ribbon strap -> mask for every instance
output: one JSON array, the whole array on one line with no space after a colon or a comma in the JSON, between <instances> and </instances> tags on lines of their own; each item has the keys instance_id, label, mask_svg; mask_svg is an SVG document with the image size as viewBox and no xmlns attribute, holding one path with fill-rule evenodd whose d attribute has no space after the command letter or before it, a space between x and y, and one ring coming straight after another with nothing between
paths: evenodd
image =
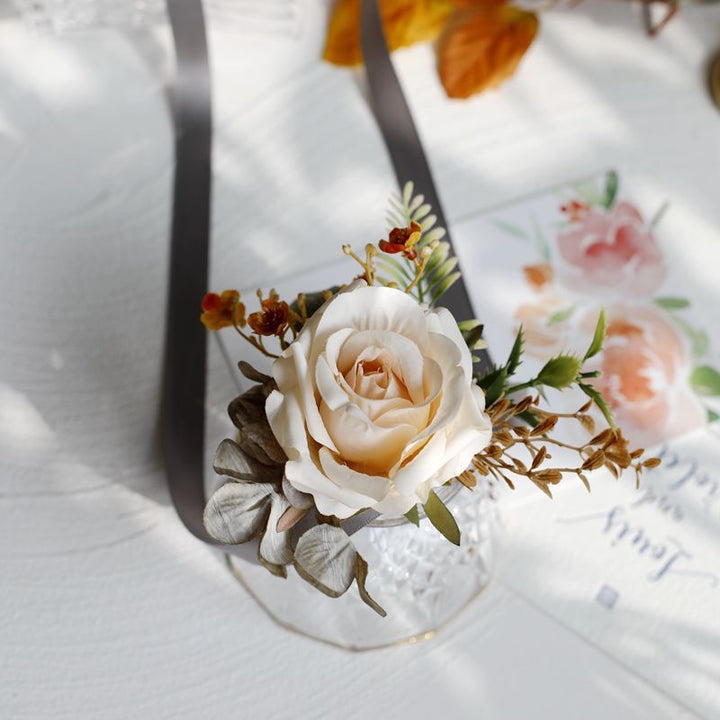
<instances>
[{"instance_id":1,"label":"ribbon strap","mask_svg":"<svg viewBox=\"0 0 720 720\"><path fill-rule=\"evenodd\" d=\"M207 332L199 321L198 308L207 287L210 226L212 107L207 44L202 1L168 0L167 7L176 50L176 77L172 95L172 111L175 130L175 171L162 401L163 429L163 449L170 493L179 517L192 534L208 543L215 543L203 528L205 403Z\"/></svg>"},{"instance_id":2,"label":"ribbon strap","mask_svg":"<svg viewBox=\"0 0 720 720\"><path fill-rule=\"evenodd\" d=\"M204 15L201 0L168 0L167 7L176 49L176 79L172 96L172 109L176 141L176 158L163 384L163 447L171 497L180 518L191 534L210 544L218 544L203 528L205 403L207 335L198 318L199 303L207 289L210 229L212 118L211 86ZM372 108L388 149L400 187L410 180L422 191L443 226L448 228L423 147L389 55L376 0L362 0L362 41ZM442 300L458 320L472 319L473 313L466 287L461 278L443 295ZM352 534L376 518L379 513L367 510L343 522L345 531ZM481 365L490 366L487 353L482 352ZM234 546L224 546L230 552L238 552Z\"/></svg>"}]
</instances>

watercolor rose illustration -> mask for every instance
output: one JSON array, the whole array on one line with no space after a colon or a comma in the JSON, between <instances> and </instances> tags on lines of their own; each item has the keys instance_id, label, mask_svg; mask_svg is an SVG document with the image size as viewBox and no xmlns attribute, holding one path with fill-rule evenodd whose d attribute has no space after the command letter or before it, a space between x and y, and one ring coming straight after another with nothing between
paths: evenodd
<instances>
[{"instance_id":1,"label":"watercolor rose illustration","mask_svg":"<svg viewBox=\"0 0 720 720\"><path fill-rule=\"evenodd\" d=\"M486 413L484 392L473 382L471 355L452 315L445 309L426 310L404 291L387 287L367 286L360 280L328 302L309 319L296 339L273 364L272 374L278 387L267 398L266 411L271 429L286 454L285 478L295 489L312 495L321 513L345 518L368 506L383 514L400 515L428 499L429 491L464 471L475 454L489 445L493 427Z\"/></svg>"},{"instance_id":2,"label":"watercolor rose illustration","mask_svg":"<svg viewBox=\"0 0 720 720\"><path fill-rule=\"evenodd\" d=\"M666 269L661 250L652 232L637 209L628 202L620 202L610 208L594 207L575 202L570 210L568 226L559 233L557 240L557 249L562 261L557 267L560 282L570 290L581 293L604 296L636 298L651 296L665 279Z\"/></svg>"},{"instance_id":3,"label":"watercolor rose illustration","mask_svg":"<svg viewBox=\"0 0 720 720\"><path fill-rule=\"evenodd\" d=\"M633 442L649 447L665 439L701 426L706 422L706 412L689 385L690 363L685 343L677 331L660 312L650 307L615 305L607 308L607 332L605 346L600 358L601 375L595 382L607 401L617 421L624 429ZM588 313L586 324L592 323L592 313Z\"/></svg>"}]
</instances>

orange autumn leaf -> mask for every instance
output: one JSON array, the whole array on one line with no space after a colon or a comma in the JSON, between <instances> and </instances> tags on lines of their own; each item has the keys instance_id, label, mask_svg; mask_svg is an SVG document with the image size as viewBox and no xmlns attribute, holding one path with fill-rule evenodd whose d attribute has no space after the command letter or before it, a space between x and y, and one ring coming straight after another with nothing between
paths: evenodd
<instances>
[{"instance_id":1,"label":"orange autumn leaf","mask_svg":"<svg viewBox=\"0 0 720 720\"><path fill-rule=\"evenodd\" d=\"M449 0L456 8L463 9L476 9L485 6L497 6L507 4L510 0Z\"/></svg>"},{"instance_id":2,"label":"orange autumn leaf","mask_svg":"<svg viewBox=\"0 0 720 720\"><path fill-rule=\"evenodd\" d=\"M436 38L453 9L451 5L443 0L380 0L380 10L388 46L391 50ZM336 65L349 66L360 64L362 60L360 18L362 0L338 0L331 15L323 58Z\"/></svg>"},{"instance_id":3,"label":"orange autumn leaf","mask_svg":"<svg viewBox=\"0 0 720 720\"><path fill-rule=\"evenodd\" d=\"M538 28L538 19L535 14L510 6L482 7L474 11L458 12L453 18L440 39L438 51L438 65L440 78L449 98L465 98L489 88L497 87L514 73L522 57L534 39Z\"/></svg>"}]
</instances>

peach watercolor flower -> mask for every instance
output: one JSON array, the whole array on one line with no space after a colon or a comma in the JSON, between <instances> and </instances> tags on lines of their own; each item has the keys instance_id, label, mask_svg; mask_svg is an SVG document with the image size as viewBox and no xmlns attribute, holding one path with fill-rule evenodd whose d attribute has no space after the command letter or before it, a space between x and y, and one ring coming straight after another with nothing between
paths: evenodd
<instances>
[{"instance_id":1,"label":"peach watercolor flower","mask_svg":"<svg viewBox=\"0 0 720 720\"><path fill-rule=\"evenodd\" d=\"M561 352L567 348L569 338L571 334L571 327L567 319L552 322L553 316L562 312L569 304L561 298L549 292L539 295L535 302L522 304L515 310L515 318L518 324L522 326L524 334L524 349L530 356L543 360Z\"/></svg>"},{"instance_id":2,"label":"peach watercolor flower","mask_svg":"<svg viewBox=\"0 0 720 720\"><path fill-rule=\"evenodd\" d=\"M619 202L612 210L604 211L583 205L583 211L572 216L570 224L557 237L557 248L563 261L557 268L560 282L570 290L583 294L634 298L650 296L663 282L666 272L661 250L654 236L635 207L627 202Z\"/></svg>"},{"instance_id":3,"label":"peach watercolor flower","mask_svg":"<svg viewBox=\"0 0 720 720\"><path fill-rule=\"evenodd\" d=\"M616 305L606 309L607 323L607 335L600 361L601 376L595 383L608 402L618 425L622 427L631 441L639 446L650 447L678 434L702 426L706 421L706 412L689 386L690 367L687 350L682 338L665 317L652 308ZM595 323L596 314L589 311L582 324Z\"/></svg>"}]
</instances>

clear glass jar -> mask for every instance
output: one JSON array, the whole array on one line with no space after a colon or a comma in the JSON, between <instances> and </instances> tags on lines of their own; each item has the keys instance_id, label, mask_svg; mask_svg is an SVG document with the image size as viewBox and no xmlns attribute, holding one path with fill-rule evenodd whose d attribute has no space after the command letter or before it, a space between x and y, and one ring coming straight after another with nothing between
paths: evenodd
<instances>
[{"instance_id":1,"label":"clear glass jar","mask_svg":"<svg viewBox=\"0 0 720 720\"><path fill-rule=\"evenodd\" d=\"M462 534L460 547L451 544L423 517L418 528L404 518L378 519L353 535L353 544L370 565L366 588L387 612L387 617L380 617L360 599L355 585L339 598L328 598L300 578L293 568L288 568L287 580L273 576L262 566L228 555L228 562L233 573L268 615L281 626L320 641L350 650L360 651L419 641L431 637L466 607L489 582L492 557L492 534L495 523L496 510L489 486L480 484L470 492L455 482L440 495L455 517Z\"/></svg>"}]
</instances>

